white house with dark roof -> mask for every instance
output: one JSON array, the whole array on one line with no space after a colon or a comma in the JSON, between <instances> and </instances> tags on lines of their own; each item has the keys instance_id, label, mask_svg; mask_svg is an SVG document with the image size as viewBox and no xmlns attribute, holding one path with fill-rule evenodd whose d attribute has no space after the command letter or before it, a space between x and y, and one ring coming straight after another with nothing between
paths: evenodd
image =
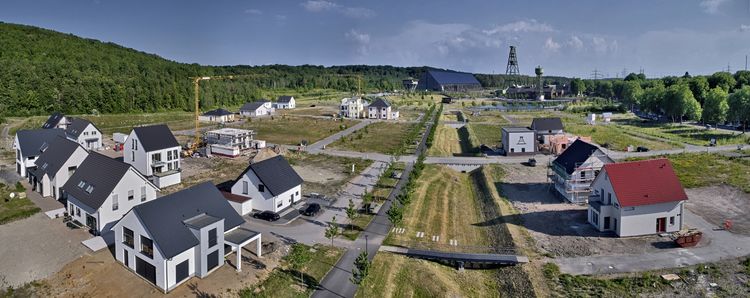
<instances>
[{"instance_id":1,"label":"white house with dark roof","mask_svg":"<svg viewBox=\"0 0 750 298\"><path fill-rule=\"evenodd\" d=\"M194 277L204 278L224 264L226 255L236 251L235 267L237 271L241 271L241 256L243 247L255 241L255 254L261 257L261 234L241 227L245 221L231 207L213 184L206 182L137 206L130 211L114 226L115 236L115 257L119 263L166 293Z\"/></svg>"},{"instance_id":2,"label":"white house with dark roof","mask_svg":"<svg viewBox=\"0 0 750 298\"><path fill-rule=\"evenodd\" d=\"M525 127L503 127L501 130L501 137L502 147L505 155L514 155L535 153L536 149L536 136L534 131Z\"/></svg>"},{"instance_id":3,"label":"white house with dark roof","mask_svg":"<svg viewBox=\"0 0 750 298\"><path fill-rule=\"evenodd\" d=\"M262 101L249 102L244 104L240 109L240 115L247 117L255 117L260 116L271 115L274 111L273 105L270 101L266 100L260 100Z\"/></svg>"},{"instance_id":4,"label":"white house with dark roof","mask_svg":"<svg viewBox=\"0 0 750 298\"><path fill-rule=\"evenodd\" d=\"M159 189L134 168L130 165L91 151L78 168L61 189L67 194L67 211L73 219L89 227L92 232L97 235L108 232L116 222L132 208L138 205L155 199Z\"/></svg>"},{"instance_id":5,"label":"white house with dark roof","mask_svg":"<svg viewBox=\"0 0 750 298\"><path fill-rule=\"evenodd\" d=\"M55 112L50 115L46 121L42 126L43 129L48 129L57 128L66 129L70 119L61 113L57 112Z\"/></svg>"},{"instance_id":6,"label":"white house with dark roof","mask_svg":"<svg viewBox=\"0 0 750 298\"><path fill-rule=\"evenodd\" d=\"M279 212L289 207L294 203L301 199L301 188L303 180L289 164L285 158L280 155L249 165L246 169L235 181L231 188L231 193L238 196L244 197L249 199L243 202L236 202L239 200L230 200L230 202L237 212L243 215L252 210Z\"/></svg>"},{"instance_id":7,"label":"white house with dark roof","mask_svg":"<svg viewBox=\"0 0 750 298\"><path fill-rule=\"evenodd\" d=\"M398 119L399 115L399 111L392 111L392 105L388 101L382 98L379 98L374 101L368 105L367 110L368 108L368 118L372 119L393 120Z\"/></svg>"},{"instance_id":8,"label":"white house with dark roof","mask_svg":"<svg viewBox=\"0 0 750 298\"><path fill-rule=\"evenodd\" d=\"M602 167L606 164L615 163L612 159L596 146L578 139L551 163L552 174L551 179L557 193L571 203L586 203L591 193L591 184L600 172Z\"/></svg>"},{"instance_id":9,"label":"white house with dark roof","mask_svg":"<svg viewBox=\"0 0 750 298\"><path fill-rule=\"evenodd\" d=\"M235 114L225 109L216 109L214 110L208 111L199 116L199 121L208 122L222 123L235 121Z\"/></svg>"},{"instance_id":10,"label":"white house with dark roof","mask_svg":"<svg viewBox=\"0 0 750 298\"><path fill-rule=\"evenodd\" d=\"M292 109L296 108L296 105L295 100L293 96L279 96L273 106L276 109Z\"/></svg>"},{"instance_id":11,"label":"white house with dark roof","mask_svg":"<svg viewBox=\"0 0 750 298\"><path fill-rule=\"evenodd\" d=\"M123 160L127 163L131 165L150 180L156 185L161 188L177 184L181 182L181 147L170 130L165 124L139 127L133 128L125 144Z\"/></svg>"},{"instance_id":12,"label":"white house with dark roof","mask_svg":"<svg viewBox=\"0 0 750 298\"><path fill-rule=\"evenodd\" d=\"M44 197L52 197L55 199L60 199L65 197L61 189L88 155L88 151L79 144L75 142L62 137L58 137L50 143L48 148L35 161L36 167L29 171L32 188Z\"/></svg>"},{"instance_id":13,"label":"white house with dark roof","mask_svg":"<svg viewBox=\"0 0 750 298\"><path fill-rule=\"evenodd\" d=\"M16 172L23 177L29 177L28 171L36 167L35 161L49 146L52 141L59 137L65 138L65 132L63 129L55 128L49 129L17 130L12 147L16 154L15 162L16 164Z\"/></svg>"},{"instance_id":14,"label":"white house with dark roof","mask_svg":"<svg viewBox=\"0 0 750 298\"><path fill-rule=\"evenodd\" d=\"M557 117L550 117L548 118L534 118L530 127L535 132L538 139L539 144L548 144L550 136L559 135L564 134L564 127L561 119Z\"/></svg>"},{"instance_id":15,"label":"white house with dark roof","mask_svg":"<svg viewBox=\"0 0 750 298\"><path fill-rule=\"evenodd\" d=\"M67 138L80 144L85 148L89 150L96 150L102 148L102 136L101 132L94 124L87 120L78 118L71 118L65 130Z\"/></svg>"}]
</instances>

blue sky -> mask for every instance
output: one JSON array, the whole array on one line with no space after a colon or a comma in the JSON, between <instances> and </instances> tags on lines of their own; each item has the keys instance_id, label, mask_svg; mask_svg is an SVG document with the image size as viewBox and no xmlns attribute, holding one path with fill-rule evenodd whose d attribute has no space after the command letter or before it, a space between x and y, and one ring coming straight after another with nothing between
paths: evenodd
<instances>
[{"instance_id":1,"label":"blue sky","mask_svg":"<svg viewBox=\"0 0 750 298\"><path fill-rule=\"evenodd\" d=\"M536 65L544 66L546 74L588 78L595 68L612 77L643 68L648 77L685 73L708 74L730 67L732 71L745 68L745 55L750 54L750 0L690 0L612 1L608 0L532 1L466 0L398 1L330 0L212 1L4 0L0 10L0 21L33 25L90 38L113 42L181 62L217 65L310 64L325 65L366 64L385 64L401 66L433 66L480 73L504 73L509 45L517 45L521 73L532 74Z\"/></svg>"}]
</instances>

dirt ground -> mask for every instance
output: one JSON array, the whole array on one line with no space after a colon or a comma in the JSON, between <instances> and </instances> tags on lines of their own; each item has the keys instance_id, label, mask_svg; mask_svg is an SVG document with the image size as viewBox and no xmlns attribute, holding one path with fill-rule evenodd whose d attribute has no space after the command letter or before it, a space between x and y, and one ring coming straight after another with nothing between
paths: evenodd
<instances>
[{"instance_id":1,"label":"dirt ground","mask_svg":"<svg viewBox=\"0 0 750 298\"><path fill-rule=\"evenodd\" d=\"M726 219L733 223L730 231L736 233L744 235L750 235L750 195L737 188L726 185L705 187L685 190L689 198L685 205L690 210L703 218L707 221L718 226L723 226Z\"/></svg>"},{"instance_id":2,"label":"dirt ground","mask_svg":"<svg viewBox=\"0 0 750 298\"><path fill-rule=\"evenodd\" d=\"M276 241L280 246L272 253L265 253L260 259L247 250L243 251L243 259L242 272L237 273L234 266L235 254L227 255L227 263L203 279L193 277L166 295L160 290L127 269L115 260L110 250L104 250L80 258L68 264L60 271L51 277L42 281L35 291L39 296L48 297L218 297L236 297L239 290L253 285L266 278L271 271L278 266L282 256L288 251L288 247Z\"/></svg>"},{"instance_id":3,"label":"dirt ground","mask_svg":"<svg viewBox=\"0 0 750 298\"><path fill-rule=\"evenodd\" d=\"M541 253L553 257L562 257L583 256L603 254L631 254L653 252L675 247L669 237L650 236L621 238L616 237L614 233L602 233L595 230L587 221L587 207L563 202L553 194L553 190L546 180L546 167L542 166L534 167L528 167L520 165L505 165L506 178L497 186L502 194L507 198L520 213L526 228L535 240L537 248Z\"/></svg>"},{"instance_id":4,"label":"dirt ground","mask_svg":"<svg viewBox=\"0 0 750 298\"><path fill-rule=\"evenodd\" d=\"M347 177L339 172L330 170L325 168L321 168L313 166L303 165L294 165L293 167L296 172L302 177L304 181L307 181L315 183L326 183L334 180L338 181L346 178Z\"/></svg>"}]
</instances>

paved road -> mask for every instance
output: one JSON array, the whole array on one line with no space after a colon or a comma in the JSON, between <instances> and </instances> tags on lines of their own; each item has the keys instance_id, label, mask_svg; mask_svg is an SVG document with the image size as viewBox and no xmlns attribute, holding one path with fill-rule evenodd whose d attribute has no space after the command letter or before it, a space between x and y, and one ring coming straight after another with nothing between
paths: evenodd
<instances>
[{"instance_id":1,"label":"paved road","mask_svg":"<svg viewBox=\"0 0 750 298\"><path fill-rule=\"evenodd\" d=\"M336 133L321 140L317 142L307 146L306 150L312 153L317 153L321 151L323 147L329 145L342 137L346 136L356 131L365 127L373 122L373 120L362 120L362 121L353 126L350 127L342 131Z\"/></svg>"},{"instance_id":2,"label":"paved road","mask_svg":"<svg viewBox=\"0 0 750 298\"><path fill-rule=\"evenodd\" d=\"M675 248L667 249L663 252L639 254L617 255L606 255L570 258L558 258L551 260L559 266L562 272L572 274L600 274L634 272L660 269L665 268L675 268L704 263L718 261L724 259L741 257L750 254L750 237L723 231L714 231L715 226L707 222L702 218L685 209L685 224L690 227L696 227L704 233L702 241L710 241L709 245L693 248Z\"/></svg>"}]
</instances>

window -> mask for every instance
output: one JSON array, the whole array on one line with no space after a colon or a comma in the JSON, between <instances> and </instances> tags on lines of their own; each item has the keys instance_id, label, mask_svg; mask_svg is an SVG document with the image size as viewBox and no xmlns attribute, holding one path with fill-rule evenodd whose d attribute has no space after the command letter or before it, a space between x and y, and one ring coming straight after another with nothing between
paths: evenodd
<instances>
[{"instance_id":1,"label":"window","mask_svg":"<svg viewBox=\"0 0 750 298\"><path fill-rule=\"evenodd\" d=\"M168 161L172 159L172 151L167 151L167 159Z\"/></svg>"},{"instance_id":2,"label":"window","mask_svg":"<svg viewBox=\"0 0 750 298\"><path fill-rule=\"evenodd\" d=\"M675 223L675 217L673 216L669 218L669 223L670 225L674 225Z\"/></svg>"},{"instance_id":3,"label":"window","mask_svg":"<svg viewBox=\"0 0 750 298\"><path fill-rule=\"evenodd\" d=\"M140 236L141 249L141 253L151 258L153 257L153 244L152 240L144 236Z\"/></svg>"},{"instance_id":4,"label":"window","mask_svg":"<svg viewBox=\"0 0 750 298\"><path fill-rule=\"evenodd\" d=\"M296 195L299 196L299 191L296 191Z\"/></svg>"},{"instance_id":5,"label":"window","mask_svg":"<svg viewBox=\"0 0 750 298\"><path fill-rule=\"evenodd\" d=\"M129 190L128 193L128 201L130 201L134 199L134 190Z\"/></svg>"},{"instance_id":6,"label":"window","mask_svg":"<svg viewBox=\"0 0 750 298\"><path fill-rule=\"evenodd\" d=\"M152 155L152 161L161 161L161 153L156 153Z\"/></svg>"},{"instance_id":7,"label":"window","mask_svg":"<svg viewBox=\"0 0 750 298\"><path fill-rule=\"evenodd\" d=\"M117 194L113 194L112 199L112 210L115 211L119 209L118 196Z\"/></svg>"},{"instance_id":8,"label":"window","mask_svg":"<svg viewBox=\"0 0 750 298\"><path fill-rule=\"evenodd\" d=\"M135 160L135 153L133 152L131 152L131 162L134 162Z\"/></svg>"},{"instance_id":9,"label":"window","mask_svg":"<svg viewBox=\"0 0 750 298\"><path fill-rule=\"evenodd\" d=\"M134 248L134 235L133 231L125 227L123 227L123 241L122 243L129 247Z\"/></svg>"},{"instance_id":10,"label":"window","mask_svg":"<svg viewBox=\"0 0 750 298\"><path fill-rule=\"evenodd\" d=\"M91 194L93 192L94 188L94 186L90 184L88 185L87 186L85 190L88 194Z\"/></svg>"},{"instance_id":11,"label":"window","mask_svg":"<svg viewBox=\"0 0 750 298\"><path fill-rule=\"evenodd\" d=\"M69 212L70 216L76 215L75 214L75 212L74 205L71 203L69 207Z\"/></svg>"},{"instance_id":12,"label":"window","mask_svg":"<svg viewBox=\"0 0 750 298\"><path fill-rule=\"evenodd\" d=\"M76 207L76 216L80 216L81 214L80 215L81 211L80 213L80 208L78 207Z\"/></svg>"},{"instance_id":13,"label":"window","mask_svg":"<svg viewBox=\"0 0 750 298\"><path fill-rule=\"evenodd\" d=\"M277 208L279 208L283 205L283 201L280 200L278 204L277 203Z\"/></svg>"},{"instance_id":14,"label":"window","mask_svg":"<svg viewBox=\"0 0 750 298\"><path fill-rule=\"evenodd\" d=\"M208 231L208 247L210 248L216 245L217 243L217 232L216 228L215 228Z\"/></svg>"},{"instance_id":15,"label":"window","mask_svg":"<svg viewBox=\"0 0 750 298\"><path fill-rule=\"evenodd\" d=\"M259 192L264 192L265 190L265 186L263 184L259 184L258 187Z\"/></svg>"},{"instance_id":16,"label":"window","mask_svg":"<svg viewBox=\"0 0 750 298\"><path fill-rule=\"evenodd\" d=\"M607 204L611 204L612 202L611 193L607 193Z\"/></svg>"},{"instance_id":17,"label":"window","mask_svg":"<svg viewBox=\"0 0 750 298\"><path fill-rule=\"evenodd\" d=\"M134 150L138 150L138 146L137 141L138 140L134 139L132 141L132 149Z\"/></svg>"},{"instance_id":18,"label":"window","mask_svg":"<svg viewBox=\"0 0 750 298\"><path fill-rule=\"evenodd\" d=\"M84 181L80 181L77 186L78 186L78 187L83 189L86 184L86 182Z\"/></svg>"},{"instance_id":19,"label":"window","mask_svg":"<svg viewBox=\"0 0 750 298\"><path fill-rule=\"evenodd\" d=\"M147 201L146 200L146 188L147 187L143 186L141 188L141 202Z\"/></svg>"},{"instance_id":20,"label":"window","mask_svg":"<svg viewBox=\"0 0 750 298\"><path fill-rule=\"evenodd\" d=\"M249 186L247 181L242 181L242 194L248 194L249 192Z\"/></svg>"},{"instance_id":21,"label":"window","mask_svg":"<svg viewBox=\"0 0 750 298\"><path fill-rule=\"evenodd\" d=\"M585 179L586 177L586 173L585 171L581 171L580 173L580 177L581 179Z\"/></svg>"}]
</instances>

